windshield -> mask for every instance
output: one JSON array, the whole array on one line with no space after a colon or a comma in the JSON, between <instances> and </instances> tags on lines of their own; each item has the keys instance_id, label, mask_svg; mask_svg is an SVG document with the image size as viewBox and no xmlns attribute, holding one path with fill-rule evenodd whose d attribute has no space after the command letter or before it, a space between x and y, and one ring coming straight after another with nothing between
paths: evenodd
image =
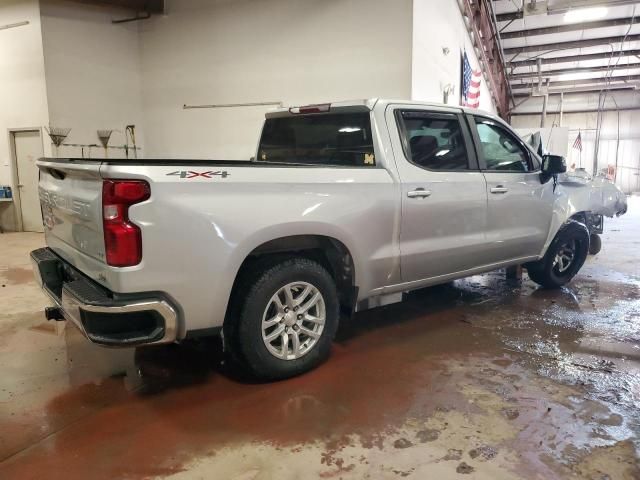
<instances>
[{"instance_id":1,"label":"windshield","mask_svg":"<svg viewBox=\"0 0 640 480\"><path fill-rule=\"evenodd\" d=\"M257 161L270 162L358 167L375 166L375 160L369 112L357 112L355 113L336 113L303 115L288 117L268 118L265 123L258 151Z\"/></svg>"}]
</instances>

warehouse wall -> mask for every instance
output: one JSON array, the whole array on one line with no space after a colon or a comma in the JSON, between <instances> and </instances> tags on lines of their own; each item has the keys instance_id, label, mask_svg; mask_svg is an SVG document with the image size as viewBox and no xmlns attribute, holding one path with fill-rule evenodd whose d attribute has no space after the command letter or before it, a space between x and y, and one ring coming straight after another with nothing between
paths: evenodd
<instances>
[{"instance_id":1,"label":"warehouse wall","mask_svg":"<svg viewBox=\"0 0 640 480\"><path fill-rule=\"evenodd\" d=\"M616 184L627 193L640 191L640 128L640 111L605 112L603 116L598 157L598 171L617 164ZM595 149L596 130L597 124L597 113L585 113L564 114L562 126L569 127L568 164L586 168L592 174ZM511 123L516 127L535 127L540 125L540 114L535 115L517 115L512 117ZM547 117L547 127L559 124L559 114L552 114ZM583 148L582 152L572 147L579 132L581 132Z\"/></svg>"},{"instance_id":2,"label":"warehouse wall","mask_svg":"<svg viewBox=\"0 0 640 480\"><path fill-rule=\"evenodd\" d=\"M141 24L141 46L144 120L147 156L246 159L253 155L266 107L253 107L195 110L183 110L183 104L213 104L278 101L291 105L380 96L408 98L411 93L412 0L236 0L232 1L172 0L168 2L168 15L156 17Z\"/></svg>"},{"instance_id":3,"label":"warehouse wall","mask_svg":"<svg viewBox=\"0 0 640 480\"><path fill-rule=\"evenodd\" d=\"M446 85L451 84L455 85L455 92L448 97L448 103L452 105L460 105L461 83L461 52L466 50L472 68L479 70L480 66L456 0L414 0L413 11L412 99L443 103L443 92ZM485 80L481 81L480 109L496 113L495 107ZM444 48L448 49L448 53L443 52Z\"/></svg>"},{"instance_id":4,"label":"warehouse wall","mask_svg":"<svg viewBox=\"0 0 640 480\"><path fill-rule=\"evenodd\" d=\"M37 0L3 0L0 4L0 26L29 20L28 25L0 31L0 185L13 185L13 171L9 141L8 129L36 127L40 128L48 123L48 119L44 64L41 35L39 6ZM15 218L12 204L0 205L0 226L11 229L15 227Z\"/></svg>"},{"instance_id":5,"label":"warehouse wall","mask_svg":"<svg viewBox=\"0 0 640 480\"><path fill-rule=\"evenodd\" d=\"M139 36L137 23L112 24L112 19L129 18L133 13L109 7L86 5L79 7L77 3L59 0L41 0L42 29L50 122L52 126L72 128L66 143L87 144L99 144L96 129L114 129L110 142L112 146L125 144L124 130L127 124L136 125L136 138L138 145L143 145ZM79 147L60 147L59 156L81 156L83 150ZM104 149L100 148L84 149L85 156L104 157ZM109 154L113 157L123 157L125 152L112 150Z\"/></svg>"}]
</instances>

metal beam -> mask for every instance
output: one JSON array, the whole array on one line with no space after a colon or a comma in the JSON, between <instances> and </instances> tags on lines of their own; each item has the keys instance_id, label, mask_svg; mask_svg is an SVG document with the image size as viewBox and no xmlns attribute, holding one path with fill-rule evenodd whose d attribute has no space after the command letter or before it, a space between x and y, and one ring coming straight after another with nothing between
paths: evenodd
<instances>
[{"instance_id":1,"label":"metal beam","mask_svg":"<svg viewBox=\"0 0 640 480\"><path fill-rule=\"evenodd\" d=\"M563 114L561 115L576 114L592 113L596 113L599 111L596 109L587 109L583 110L557 111L548 111L546 115ZM602 109L601 111L605 113L610 112L638 111L639 111L640 107L629 107L627 108L614 108ZM540 114L537 112L511 112L511 116L524 116L526 115L537 116Z\"/></svg>"},{"instance_id":2,"label":"metal beam","mask_svg":"<svg viewBox=\"0 0 640 480\"><path fill-rule=\"evenodd\" d=\"M630 84L613 84L609 85L602 83L594 86L576 87L572 88L560 87L554 90L547 91L547 95L558 95L562 93L596 93L604 91L623 90L635 90L634 86ZM533 97L531 90L526 91L514 92L514 98ZM542 95L534 95L537 97L542 97Z\"/></svg>"},{"instance_id":3,"label":"metal beam","mask_svg":"<svg viewBox=\"0 0 640 480\"><path fill-rule=\"evenodd\" d=\"M640 56L640 49L633 49L614 52L613 54L610 52L590 54L564 56L560 56L549 58L541 58L543 66L562 63L597 60L608 60L613 57L615 58L619 57ZM528 67L537 65L537 59L532 60L515 61L509 62L509 66L512 68Z\"/></svg>"},{"instance_id":4,"label":"metal beam","mask_svg":"<svg viewBox=\"0 0 640 480\"><path fill-rule=\"evenodd\" d=\"M522 38L543 35L581 31L589 29L605 28L623 26L628 26L640 23L640 17L630 17L619 19L585 22L547 27L529 29L506 32L501 32L501 38L505 40L509 39Z\"/></svg>"},{"instance_id":5,"label":"metal beam","mask_svg":"<svg viewBox=\"0 0 640 480\"><path fill-rule=\"evenodd\" d=\"M640 62L636 62L629 64L617 65L607 66L609 65L592 67L568 68L541 71L540 74L543 78L551 76L578 73L593 73L606 72L615 69L615 71L623 70L627 69L640 68ZM509 80L517 80L527 78L537 78L539 74L537 71L533 71L522 73L509 75Z\"/></svg>"},{"instance_id":6,"label":"metal beam","mask_svg":"<svg viewBox=\"0 0 640 480\"><path fill-rule=\"evenodd\" d=\"M150 14L155 13L164 13L164 0L72 0L76 2L89 5L108 5L139 12L146 12Z\"/></svg>"},{"instance_id":7,"label":"metal beam","mask_svg":"<svg viewBox=\"0 0 640 480\"><path fill-rule=\"evenodd\" d=\"M557 50L585 48L588 47L622 43L623 41L630 42L640 41L640 34L635 35L621 36L595 38L597 39L588 39L572 41L536 45L510 48L504 50L506 56L510 56L525 53Z\"/></svg>"},{"instance_id":8,"label":"metal beam","mask_svg":"<svg viewBox=\"0 0 640 480\"><path fill-rule=\"evenodd\" d=\"M524 15L522 11L515 11L517 12L513 12L501 14L497 14L496 17L497 22L503 22L512 21L516 20L521 19L525 16Z\"/></svg>"},{"instance_id":9,"label":"metal beam","mask_svg":"<svg viewBox=\"0 0 640 480\"><path fill-rule=\"evenodd\" d=\"M19 27L29 25L30 22L28 21L23 21L19 22L3 25L0 26L0 30L5 30Z\"/></svg>"},{"instance_id":10,"label":"metal beam","mask_svg":"<svg viewBox=\"0 0 640 480\"><path fill-rule=\"evenodd\" d=\"M599 78L579 80L575 80L553 81L548 83L548 87L571 86L600 84L598 83L607 84L613 82L633 82L640 81L640 73L635 75L630 75L614 76L606 78ZM531 88L537 84L537 80L535 81L518 84L512 84L512 88L518 89L519 88Z\"/></svg>"},{"instance_id":11,"label":"metal beam","mask_svg":"<svg viewBox=\"0 0 640 480\"><path fill-rule=\"evenodd\" d=\"M547 8L547 15L564 14L570 9L583 8L588 8L598 6L617 7L615 6L632 5L638 2L635 0L585 0L581 1L571 0L556 0L553 4ZM500 14L496 16L498 22L504 22L522 19L524 15L521 9L517 11Z\"/></svg>"},{"instance_id":12,"label":"metal beam","mask_svg":"<svg viewBox=\"0 0 640 480\"><path fill-rule=\"evenodd\" d=\"M494 100L499 115L504 119L508 115L510 88L506 75L502 50L499 44L499 34L494 20L493 11L490 4L490 0L460 0L458 4L471 37L472 42L482 66L489 89Z\"/></svg>"}]
</instances>

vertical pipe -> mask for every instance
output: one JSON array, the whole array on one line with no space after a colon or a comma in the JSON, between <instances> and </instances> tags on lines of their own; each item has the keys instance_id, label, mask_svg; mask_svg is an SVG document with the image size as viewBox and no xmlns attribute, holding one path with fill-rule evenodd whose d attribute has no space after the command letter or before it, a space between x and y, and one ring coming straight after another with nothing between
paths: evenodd
<instances>
[{"instance_id":1,"label":"vertical pipe","mask_svg":"<svg viewBox=\"0 0 640 480\"><path fill-rule=\"evenodd\" d=\"M563 100L564 94L562 91L560 94L559 119L559 127L562 127L563 121Z\"/></svg>"},{"instance_id":2,"label":"vertical pipe","mask_svg":"<svg viewBox=\"0 0 640 480\"><path fill-rule=\"evenodd\" d=\"M543 95L543 108L541 116L540 127L543 128L545 127L547 111L548 99L548 94Z\"/></svg>"}]
</instances>

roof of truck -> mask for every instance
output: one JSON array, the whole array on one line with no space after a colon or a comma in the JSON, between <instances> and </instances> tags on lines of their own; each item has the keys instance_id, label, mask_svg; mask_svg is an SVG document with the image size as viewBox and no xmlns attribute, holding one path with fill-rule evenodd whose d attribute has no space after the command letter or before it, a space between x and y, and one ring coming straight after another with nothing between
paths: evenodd
<instances>
[{"instance_id":1,"label":"roof of truck","mask_svg":"<svg viewBox=\"0 0 640 480\"><path fill-rule=\"evenodd\" d=\"M329 102L304 105L289 106L285 106L272 110L267 113L267 117L279 116L291 114L303 113L324 113L336 108L345 109L364 110L362 109L373 110L375 106L381 104L408 105L423 106L449 109L467 113L483 114L498 119L495 113L471 108L454 105L432 102L402 99L366 98L368 99L359 99Z\"/></svg>"}]
</instances>

